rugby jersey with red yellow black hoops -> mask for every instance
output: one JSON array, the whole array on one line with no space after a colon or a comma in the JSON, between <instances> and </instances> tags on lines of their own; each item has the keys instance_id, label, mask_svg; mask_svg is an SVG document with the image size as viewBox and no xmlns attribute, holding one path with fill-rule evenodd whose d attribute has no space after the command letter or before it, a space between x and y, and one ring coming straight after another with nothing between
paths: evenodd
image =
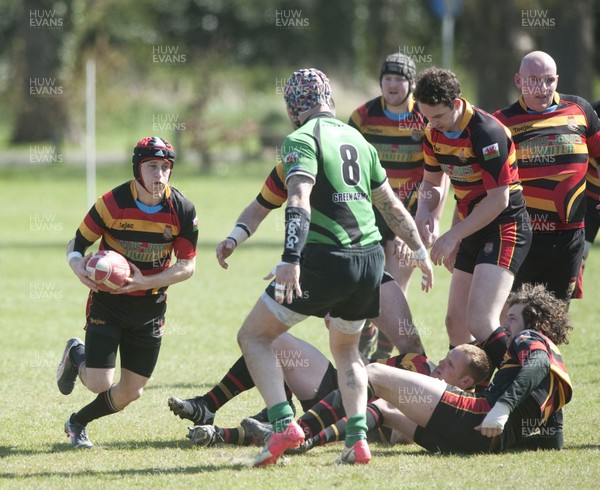
<instances>
[{"instance_id":1,"label":"rugby jersey with red yellow black hoops","mask_svg":"<svg viewBox=\"0 0 600 490\"><path fill-rule=\"evenodd\" d=\"M530 395L540 408L540 415L542 422L546 421L551 414L559 410L572 399L572 384L558 347L546 336L537 330L526 330L519 333L511 342L501 366L494 376L492 383L483 394L492 404L502 395L520 373L522 367L530 353L537 351L544 351L549 356L549 371L541 382Z\"/></svg>"},{"instance_id":2,"label":"rugby jersey with red yellow black hoops","mask_svg":"<svg viewBox=\"0 0 600 490\"><path fill-rule=\"evenodd\" d=\"M75 249L82 252L100 238L99 250L113 250L123 255L140 269L141 273L146 276L159 273L169 268L173 253L179 261L195 258L198 235L198 223L193 203L172 186L167 186L161 209L157 212L150 214L141 210L136 204L138 194L133 179L117 187L101 196L85 217L76 233L75 242ZM136 296L154 294L166 290L166 287L161 289L134 292L129 294Z\"/></svg>"},{"instance_id":3,"label":"rugby jersey with red yellow black hoops","mask_svg":"<svg viewBox=\"0 0 600 490\"><path fill-rule=\"evenodd\" d=\"M591 199L597 202L600 202L600 175L598 172L598 159L594 158L590 158L587 172L586 181L586 196ZM600 101L592 105L596 114L600 114Z\"/></svg>"},{"instance_id":4,"label":"rugby jersey with red yellow black hoops","mask_svg":"<svg viewBox=\"0 0 600 490\"><path fill-rule=\"evenodd\" d=\"M275 209L281 207L287 200L288 193L285 183L285 173L282 162L278 162L272 170L263 185L259 194L257 195L256 200L264 207L268 209Z\"/></svg>"},{"instance_id":5,"label":"rugby jersey with red yellow black hoops","mask_svg":"<svg viewBox=\"0 0 600 490\"><path fill-rule=\"evenodd\" d=\"M379 359L372 361L393 367L429 376L438 367L424 355L415 353L405 353L385 359Z\"/></svg>"},{"instance_id":6,"label":"rugby jersey with red yellow black hoops","mask_svg":"<svg viewBox=\"0 0 600 490\"><path fill-rule=\"evenodd\" d=\"M386 172L390 184L407 209L414 215L418 198L418 189L423 176L423 158L422 141L426 123L424 117L417 109L411 94L408 101L408 111L400 116L400 120L394 120L387 117L384 111L385 103L383 96L372 99L359 107L352 113L348 124L356 128L376 149L381 163Z\"/></svg>"},{"instance_id":7,"label":"rugby jersey with red yellow black hoops","mask_svg":"<svg viewBox=\"0 0 600 490\"><path fill-rule=\"evenodd\" d=\"M523 188L523 193L534 231L559 231L584 227L586 176L589 172L589 156L600 157L600 121L590 104L579 96L554 94L553 105L542 113L532 111L528 109L522 97L512 105L496 112L496 117L510 129L516 150L519 173Z\"/></svg>"},{"instance_id":8,"label":"rugby jersey with red yellow black hoops","mask_svg":"<svg viewBox=\"0 0 600 490\"><path fill-rule=\"evenodd\" d=\"M459 123L461 134L456 138L451 138L440 131L427 126L423 143L425 168L429 172L444 171L449 177L453 186L459 218L463 219L470 214L477 205L487 194L488 190L507 185L509 189L509 204L498 216L499 221L512 220L514 216L522 211L524 205L516 162L515 148L510 136L509 130L494 117L484 111L473 106L463 98L464 112Z\"/></svg>"},{"instance_id":9,"label":"rugby jersey with red yellow black hoops","mask_svg":"<svg viewBox=\"0 0 600 490\"><path fill-rule=\"evenodd\" d=\"M598 159L590 158L586 178L586 197L591 198L594 202L600 203L600 176L598 166Z\"/></svg>"}]
</instances>

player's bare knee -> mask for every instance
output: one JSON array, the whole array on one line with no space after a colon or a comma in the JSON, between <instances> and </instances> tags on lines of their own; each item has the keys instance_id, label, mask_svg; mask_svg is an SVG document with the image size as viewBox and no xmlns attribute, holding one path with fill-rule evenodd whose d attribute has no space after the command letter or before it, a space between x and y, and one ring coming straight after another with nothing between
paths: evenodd
<instances>
[{"instance_id":1,"label":"player's bare knee","mask_svg":"<svg viewBox=\"0 0 600 490\"><path fill-rule=\"evenodd\" d=\"M379 363L371 363L366 366L366 368L369 384L371 385L375 392L374 394L377 395L377 390L379 386L379 382L381 378L383 365Z\"/></svg>"},{"instance_id":2,"label":"player's bare knee","mask_svg":"<svg viewBox=\"0 0 600 490\"><path fill-rule=\"evenodd\" d=\"M86 379L86 387L92 392L97 394L105 392L110 389L112 384L110 380L102 379Z\"/></svg>"},{"instance_id":3,"label":"player's bare knee","mask_svg":"<svg viewBox=\"0 0 600 490\"><path fill-rule=\"evenodd\" d=\"M243 349L244 348L245 340L246 336L243 327L239 330L238 329L237 338L237 342L241 349L242 348Z\"/></svg>"},{"instance_id":4,"label":"player's bare knee","mask_svg":"<svg viewBox=\"0 0 600 490\"><path fill-rule=\"evenodd\" d=\"M135 389L132 389L128 391L127 396L129 403L133 402L137 400L142 396L144 389L145 388L139 388Z\"/></svg>"}]
</instances>

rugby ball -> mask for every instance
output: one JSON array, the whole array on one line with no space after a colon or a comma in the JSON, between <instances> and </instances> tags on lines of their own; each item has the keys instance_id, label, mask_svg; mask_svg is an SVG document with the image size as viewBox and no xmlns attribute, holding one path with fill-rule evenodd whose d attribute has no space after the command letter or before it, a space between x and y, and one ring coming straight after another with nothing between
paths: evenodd
<instances>
[{"instance_id":1,"label":"rugby ball","mask_svg":"<svg viewBox=\"0 0 600 490\"><path fill-rule=\"evenodd\" d=\"M86 267L87 272L90 278L99 285L99 289L105 291L109 292L118 288L126 283L126 279L130 276L131 272L129 264L126 258L117 252L108 250L104 250L93 254L89 261L87 262Z\"/></svg>"}]
</instances>

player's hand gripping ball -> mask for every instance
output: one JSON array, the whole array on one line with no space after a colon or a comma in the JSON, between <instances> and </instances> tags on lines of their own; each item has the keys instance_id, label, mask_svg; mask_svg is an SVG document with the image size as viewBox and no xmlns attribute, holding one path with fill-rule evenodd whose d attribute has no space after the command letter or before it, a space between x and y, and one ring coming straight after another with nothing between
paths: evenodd
<instances>
[{"instance_id":1,"label":"player's hand gripping ball","mask_svg":"<svg viewBox=\"0 0 600 490\"><path fill-rule=\"evenodd\" d=\"M98 284L100 291L110 292L117 289L125 284L127 279L131 273L130 265L125 257L114 251L105 250L94 253L86 265L86 269L90 278Z\"/></svg>"}]
</instances>

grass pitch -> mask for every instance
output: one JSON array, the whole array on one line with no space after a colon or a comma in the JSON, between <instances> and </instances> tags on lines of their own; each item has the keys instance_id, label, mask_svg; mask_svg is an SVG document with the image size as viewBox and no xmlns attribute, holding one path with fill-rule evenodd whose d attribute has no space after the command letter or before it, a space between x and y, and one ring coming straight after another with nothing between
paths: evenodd
<instances>
[{"instance_id":1,"label":"grass pitch","mask_svg":"<svg viewBox=\"0 0 600 490\"><path fill-rule=\"evenodd\" d=\"M226 272L214 260L214 246L228 233L241 209L256 195L270 167L267 163L252 171L242 168L223 176L204 177L182 166L176 167L172 182L196 203L200 225L200 235L196 273L190 281L170 287L166 334L158 366L141 399L121 413L97 420L88 427L94 450L73 450L63 432L64 419L94 398L80 383L68 398L57 392L54 370L68 337L82 336L86 291L66 265L64 249L87 210L84 172L62 164L0 170L3 188L0 198L3 231L0 236L2 358L0 364L2 384L0 403L0 486L4 488L194 488L499 488L509 486L540 488L596 488L600 477L600 379L597 372L600 364L600 313L596 286L600 271L599 247L592 249L585 276L585 298L571 305L575 328L569 345L561 348L575 386L574 399L565 409L565 449L560 452L517 452L499 455L457 456L430 455L415 446L371 445L374 458L369 467L337 467L332 464L341 449L335 445L313 450L304 456L290 458L287 465L257 470L247 467L259 449L243 447L196 448L185 438L187 423L169 413L166 401L169 396L187 397L204 393L217 382L240 354L235 338L236 332L265 285L262 278L279 259L283 231L281 211L272 213L257 234L236 251ZM449 275L443 268L436 268L436 286L430 294L420 293L416 279L412 285L408 301L430 357L437 360L445 355L447 340L444 325ZM222 408L215 419L220 426L235 426L242 418L263 408L258 393L250 390ZM326 330L320 320L312 319L294 328L291 332L317 345L329 357ZM99 194L129 178L129 164L119 168L99 168L97 188Z\"/></svg>"}]
</instances>

